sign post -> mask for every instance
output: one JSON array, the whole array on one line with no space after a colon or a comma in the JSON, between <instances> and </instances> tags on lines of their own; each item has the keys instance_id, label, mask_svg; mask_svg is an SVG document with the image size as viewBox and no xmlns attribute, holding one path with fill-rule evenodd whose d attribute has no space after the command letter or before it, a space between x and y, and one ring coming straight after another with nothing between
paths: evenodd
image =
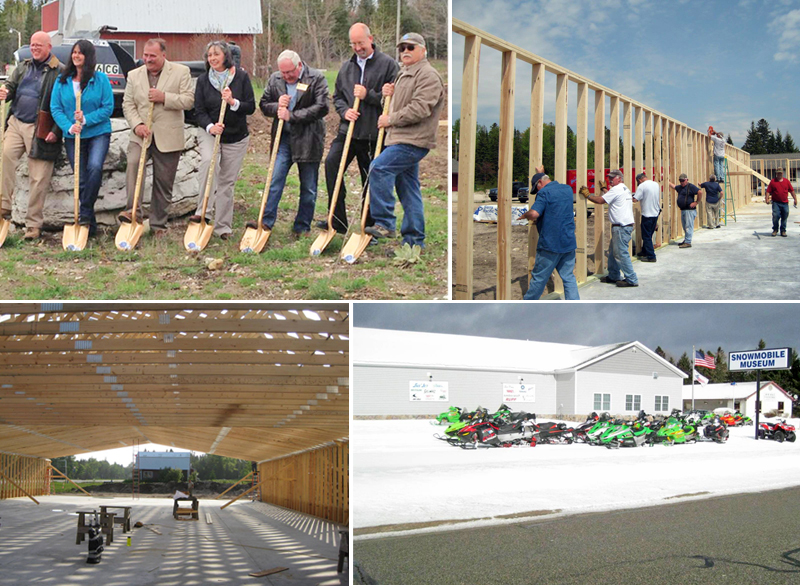
<instances>
[{"instance_id":1,"label":"sign post","mask_svg":"<svg viewBox=\"0 0 800 587\"><path fill-rule=\"evenodd\" d=\"M761 369L776 370L790 370L791 348L778 348L776 349L762 349L750 351L741 351L729 352L728 363L728 371L742 371L757 370L756 406L755 411L755 439L758 440L759 422L759 415L761 411L760 389L761 385Z\"/></svg>"}]
</instances>

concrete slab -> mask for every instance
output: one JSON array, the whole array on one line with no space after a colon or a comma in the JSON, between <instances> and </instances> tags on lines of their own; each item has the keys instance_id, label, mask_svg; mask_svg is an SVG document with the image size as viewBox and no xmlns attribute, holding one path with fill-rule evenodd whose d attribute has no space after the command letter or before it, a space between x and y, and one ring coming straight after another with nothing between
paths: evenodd
<instances>
[{"instance_id":1,"label":"concrete slab","mask_svg":"<svg viewBox=\"0 0 800 587\"><path fill-rule=\"evenodd\" d=\"M337 574L339 525L293 511L263 503L240 501L220 511L225 501L200 500L200 521L177 521L172 518L173 500L161 498L95 498L71 496L42 496L38 506L27 498L0 500L0 585L333 585L348 584L349 572ZM132 505L132 523L139 521L146 525L123 535L121 524L115 525L113 542L105 547L100 565L86 564L87 542L76 545L77 510L99 509L101 505ZM249 577L250 573L275 567L289 567L286 571L259 578ZM206 514L211 514L212 524L206 522ZM129 535L133 545L126 546ZM159 530L160 536L147 528Z\"/></svg>"},{"instance_id":2,"label":"concrete slab","mask_svg":"<svg viewBox=\"0 0 800 587\"><path fill-rule=\"evenodd\" d=\"M790 207L786 238L771 236L771 207L761 201L736 211L736 221L729 217L728 225L717 229L696 228L691 249L679 249L676 243L661 248L656 253L657 263L633 262L639 282L638 288L620 288L600 282L594 276L579 291L581 300L794 300L800 298L800 273L797 268L800 251L800 210Z\"/></svg>"}]
</instances>

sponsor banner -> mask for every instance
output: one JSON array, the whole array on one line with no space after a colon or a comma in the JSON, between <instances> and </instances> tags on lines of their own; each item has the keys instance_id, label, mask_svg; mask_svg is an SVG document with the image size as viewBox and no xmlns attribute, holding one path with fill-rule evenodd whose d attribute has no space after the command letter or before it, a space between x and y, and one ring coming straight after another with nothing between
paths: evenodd
<instances>
[{"instance_id":1,"label":"sponsor banner","mask_svg":"<svg viewBox=\"0 0 800 587\"><path fill-rule=\"evenodd\" d=\"M409 381L410 391L410 401L436 401L449 402L449 397L448 382L432 381Z\"/></svg>"},{"instance_id":2,"label":"sponsor banner","mask_svg":"<svg viewBox=\"0 0 800 587\"><path fill-rule=\"evenodd\" d=\"M535 385L525 384L507 384L502 384L503 390L503 403L535 402Z\"/></svg>"},{"instance_id":3,"label":"sponsor banner","mask_svg":"<svg viewBox=\"0 0 800 587\"><path fill-rule=\"evenodd\" d=\"M766 369L767 370L786 370L790 369L791 348L779 348L777 349L767 349L744 351L729 352L728 367L729 371L742 371Z\"/></svg>"}]
</instances>

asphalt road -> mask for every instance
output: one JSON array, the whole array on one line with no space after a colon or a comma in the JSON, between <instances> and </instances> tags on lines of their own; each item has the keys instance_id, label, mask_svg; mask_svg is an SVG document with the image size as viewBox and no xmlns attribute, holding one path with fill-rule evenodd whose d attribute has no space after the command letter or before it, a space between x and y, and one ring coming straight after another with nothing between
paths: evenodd
<instances>
[{"instance_id":1,"label":"asphalt road","mask_svg":"<svg viewBox=\"0 0 800 587\"><path fill-rule=\"evenodd\" d=\"M788 489L683 502L656 507L572 516L548 521L366 540L356 539L354 543L355 583L404 584L789 584L800 584L800 487ZM536 491L535 487L505 488L509 491Z\"/></svg>"}]
</instances>

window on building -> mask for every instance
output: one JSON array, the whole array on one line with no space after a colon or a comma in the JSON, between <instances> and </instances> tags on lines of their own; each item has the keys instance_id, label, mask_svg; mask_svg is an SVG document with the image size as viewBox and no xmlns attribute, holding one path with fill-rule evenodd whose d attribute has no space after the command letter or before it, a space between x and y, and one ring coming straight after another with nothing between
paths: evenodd
<instances>
[{"instance_id":1,"label":"window on building","mask_svg":"<svg viewBox=\"0 0 800 587\"><path fill-rule=\"evenodd\" d=\"M116 39L112 41L117 44L127 52L134 60L138 58L136 54L136 41L130 40L116 40Z\"/></svg>"},{"instance_id":2,"label":"window on building","mask_svg":"<svg viewBox=\"0 0 800 587\"><path fill-rule=\"evenodd\" d=\"M661 411L669 411L669 396L663 396L655 395L655 404L654 409L656 412Z\"/></svg>"},{"instance_id":3,"label":"window on building","mask_svg":"<svg viewBox=\"0 0 800 587\"><path fill-rule=\"evenodd\" d=\"M606 394L594 393L594 411L609 411L611 403L611 394Z\"/></svg>"},{"instance_id":4,"label":"window on building","mask_svg":"<svg viewBox=\"0 0 800 587\"><path fill-rule=\"evenodd\" d=\"M151 471L142 471L142 477L145 478L153 478L153 472Z\"/></svg>"},{"instance_id":5,"label":"window on building","mask_svg":"<svg viewBox=\"0 0 800 587\"><path fill-rule=\"evenodd\" d=\"M625 410L628 411L639 411L641 408L641 395L626 395Z\"/></svg>"},{"instance_id":6,"label":"window on building","mask_svg":"<svg viewBox=\"0 0 800 587\"><path fill-rule=\"evenodd\" d=\"M735 401L734 404L734 408L736 411L740 411L740 403L739 401Z\"/></svg>"},{"instance_id":7,"label":"window on building","mask_svg":"<svg viewBox=\"0 0 800 587\"><path fill-rule=\"evenodd\" d=\"M784 409L784 402L778 402L778 411L783 411Z\"/></svg>"}]
</instances>

